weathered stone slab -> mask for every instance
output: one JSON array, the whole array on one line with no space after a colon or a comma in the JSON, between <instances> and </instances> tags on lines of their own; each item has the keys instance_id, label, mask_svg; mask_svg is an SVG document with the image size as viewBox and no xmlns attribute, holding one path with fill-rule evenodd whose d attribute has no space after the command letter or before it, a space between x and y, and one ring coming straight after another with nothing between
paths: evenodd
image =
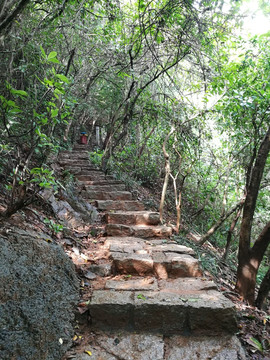
<instances>
[{"instance_id":1,"label":"weathered stone slab","mask_svg":"<svg viewBox=\"0 0 270 360\"><path fill-rule=\"evenodd\" d=\"M110 276L112 272L112 265L110 264L91 264L88 269L92 272L99 276L106 277L106 276Z\"/></svg>"},{"instance_id":2,"label":"weathered stone slab","mask_svg":"<svg viewBox=\"0 0 270 360\"><path fill-rule=\"evenodd\" d=\"M159 251L152 252L152 247L148 245L146 240L140 238L130 237L114 237L106 239L105 246L111 253L110 257L113 261L114 265L114 269L116 273L127 274L138 274L143 275L145 270L145 274L154 273L159 279L166 279L169 277L180 277L201 276L201 271L199 268L198 260L187 254L182 254L170 252L166 253ZM167 249L171 244L167 244L167 247L162 247L162 249ZM189 248L181 249L188 252Z\"/></svg>"},{"instance_id":3,"label":"weathered stone slab","mask_svg":"<svg viewBox=\"0 0 270 360\"><path fill-rule=\"evenodd\" d=\"M125 333L101 334L95 334L95 344L89 344L89 349L92 353L91 357L84 353L75 355L74 360L86 360L90 359L97 360L177 360L246 360L246 355L239 341L236 336L224 335L217 337L191 337L175 335L167 338L160 335L156 335L144 333L140 334Z\"/></svg>"},{"instance_id":4,"label":"weathered stone slab","mask_svg":"<svg viewBox=\"0 0 270 360\"><path fill-rule=\"evenodd\" d=\"M134 234L134 236L145 238L158 237L168 237L172 235L172 228L170 227L159 225L161 226L133 226Z\"/></svg>"},{"instance_id":5,"label":"weathered stone slab","mask_svg":"<svg viewBox=\"0 0 270 360\"><path fill-rule=\"evenodd\" d=\"M202 272L199 266L199 264L198 260L188 255L184 255L180 254L174 255L174 253L168 253L170 254L166 254L168 260L170 264L170 273L171 277L197 277L202 276Z\"/></svg>"},{"instance_id":6,"label":"weathered stone slab","mask_svg":"<svg viewBox=\"0 0 270 360\"><path fill-rule=\"evenodd\" d=\"M96 171L92 171L86 174L82 174L79 172L77 176L76 176L79 181L92 181L105 180L105 175L101 172Z\"/></svg>"},{"instance_id":7,"label":"weathered stone slab","mask_svg":"<svg viewBox=\"0 0 270 360\"><path fill-rule=\"evenodd\" d=\"M100 347L114 355L117 359L134 360L163 360L164 346L161 336L146 334L120 334L116 336L105 337L99 336L96 340Z\"/></svg>"},{"instance_id":8,"label":"weathered stone slab","mask_svg":"<svg viewBox=\"0 0 270 360\"><path fill-rule=\"evenodd\" d=\"M123 184L123 182L122 181L114 180L110 180L104 179L106 180L94 181L95 180L83 181L84 182L78 181L79 186L80 185L88 185L86 186L95 185L116 185Z\"/></svg>"},{"instance_id":9,"label":"weathered stone slab","mask_svg":"<svg viewBox=\"0 0 270 360\"><path fill-rule=\"evenodd\" d=\"M58 157L60 160L65 159L80 159L89 160L89 156L88 152L84 151L77 152L69 151L61 151L61 153L59 153Z\"/></svg>"},{"instance_id":10,"label":"weathered stone slab","mask_svg":"<svg viewBox=\"0 0 270 360\"><path fill-rule=\"evenodd\" d=\"M111 258L113 261L113 265L116 273L127 274L134 274L143 276L144 275L153 274L153 261L151 257L147 254L135 254L137 253L130 254L127 258L126 254L120 253L113 253L111 254Z\"/></svg>"},{"instance_id":11,"label":"weathered stone slab","mask_svg":"<svg viewBox=\"0 0 270 360\"><path fill-rule=\"evenodd\" d=\"M237 329L235 317L234 305L220 293L215 290L196 290L197 284L193 290L185 291L183 284L178 287L179 283L179 278L178 281L170 281L170 287L165 287L160 291L152 291L144 290L136 291L126 290L128 291L98 290L94 291L89 309L95 325L103 329L107 327L116 328L123 325L125 329L139 331L149 331L164 334L180 334L215 335L219 333L235 333ZM126 280L126 286L128 289L128 284L129 280Z\"/></svg>"},{"instance_id":12,"label":"weathered stone slab","mask_svg":"<svg viewBox=\"0 0 270 360\"><path fill-rule=\"evenodd\" d=\"M152 277L146 277L144 278L128 279L128 281L124 279L118 280L114 280L114 279L106 281L105 289L119 290L142 291L156 291L158 290L158 286L157 279L156 279Z\"/></svg>"},{"instance_id":13,"label":"weathered stone slab","mask_svg":"<svg viewBox=\"0 0 270 360\"><path fill-rule=\"evenodd\" d=\"M130 200L132 199L132 195L130 192L124 191L119 191L109 192L103 191L88 190L86 191L82 191L82 196L86 198L97 200Z\"/></svg>"},{"instance_id":14,"label":"weathered stone slab","mask_svg":"<svg viewBox=\"0 0 270 360\"><path fill-rule=\"evenodd\" d=\"M179 278L177 279L170 279L165 281L163 280L159 280L159 284L161 291L169 292L173 293L174 292L180 296L184 294L189 295L200 292L212 290L217 290L217 288L216 284L212 281L207 280L202 278Z\"/></svg>"},{"instance_id":15,"label":"weathered stone slab","mask_svg":"<svg viewBox=\"0 0 270 360\"><path fill-rule=\"evenodd\" d=\"M173 336L165 340L166 348L166 354L165 356L166 360L190 360L194 359L199 360L245 360L246 356L244 351L239 341L236 336L224 335L216 337L193 337Z\"/></svg>"},{"instance_id":16,"label":"weathered stone slab","mask_svg":"<svg viewBox=\"0 0 270 360\"><path fill-rule=\"evenodd\" d=\"M134 316L135 322L134 326L137 331L151 331L151 332L164 334L181 333L185 331L187 320L187 308L184 302L170 294L163 294L159 292L148 292L135 292L134 301L135 305Z\"/></svg>"},{"instance_id":17,"label":"weathered stone slab","mask_svg":"<svg viewBox=\"0 0 270 360\"><path fill-rule=\"evenodd\" d=\"M91 172L95 172L94 173L98 171L96 168L90 165L81 165L77 164L71 165L66 164L65 167L68 170L72 173L76 175L77 174L81 174L87 172L87 173ZM103 174L102 172L101 174Z\"/></svg>"},{"instance_id":18,"label":"weathered stone slab","mask_svg":"<svg viewBox=\"0 0 270 360\"><path fill-rule=\"evenodd\" d=\"M89 307L92 327L105 330L118 328L130 330L133 329L134 296L131 291L119 291L101 290L97 290L93 292L93 293Z\"/></svg>"},{"instance_id":19,"label":"weathered stone slab","mask_svg":"<svg viewBox=\"0 0 270 360\"><path fill-rule=\"evenodd\" d=\"M107 184L103 183L105 184L86 185L85 187L86 191L99 191L110 192L121 191L125 191L125 184L122 183L118 184Z\"/></svg>"},{"instance_id":20,"label":"weathered stone slab","mask_svg":"<svg viewBox=\"0 0 270 360\"><path fill-rule=\"evenodd\" d=\"M210 290L206 292L202 292L198 298L194 295L192 306L189 305L189 316L190 328L192 332L199 334L203 334L207 333L210 334L215 335L217 331L222 331L230 333L235 333L237 330L237 325L235 317L233 315L234 311L234 307L233 303L223 296L220 292L214 290Z\"/></svg>"},{"instance_id":21,"label":"weathered stone slab","mask_svg":"<svg viewBox=\"0 0 270 360\"><path fill-rule=\"evenodd\" d=\"M159 213L147 211L128 211L122 212L119 211L115 212L111 212L106 214L106 222L110 224L115 224L136 225L158 225L160 220L159 219Z\"/></svg>"},{"instance_id":22,"label":"weathered stone slab","mask_svg":"<svg viewBox=\"0 0 270 360\"><path fill-rule=\"evenodd\" d=\"M169 272L171 277L195 277L202 276L202 272L199 266L199 264L198 260L191 256L186 254L168 253L166 253L166 260L168 264L168 266ZM155 258L155 253L153 257Z\"/></svg>"},{"instance_id":23,"label":"weathered stone slab","mask_svg":"<svg viewBox=\"0 0 270 360\"><path fill-rule=\"evenodd\" d=\"M120 224L107 224L106 227L106 231L109 236L132 236L144 238L161 237L167 237L171 236L172 232L172 228L171 227L161 226L144 226L136 225L128 226Z\"/></svg>"},{"instance_id":24,"label":"weathered stone slab","mask_svg":"<svg viewBox=\"0 0 270 360\"><path fill-rule=\"evenodd\" d=\"M143 250L144 250L144 240L139 238L133 237L109 237L105 242L104 246L111 252L117 252L130 253L139 252Z\"/></svg>"},{"instance_id":25,"label":"weathered stone slab","mask_svg":"<svg viewBox=\"0 0 270 360\"><path fill-rule=\"evenodd\" d=\"M124 210L137 211L144 210L144 208L143 204L138 202L139 201L122 201L104 200L97 200L96 203L97 208L102 211Z\"/></svg>"},{"instance_id":26,"label":"weathered stone slab","mask_svg":"<svg viewBox=\"0 0 270 360\"><path fill-rule=\"evenodd\" d=\"M154 243L150 245L148 244L147 243L145 248L150 252L163 252L167 253L171 252L175 253L184 254L195 255L194 250L183 245L173 244L156 244Z\"/></svg>"},{"instance_id":27,"label":"weathered stone slab","mask_svg":"<svg viewBox=\"0 0 270 360\"><path fill-rule=\"evenodd\" d=\"M63 166L81 166L86 167L84 166L89 165L89 169L90 167L90 162L88 160L84 159L76 159L68 158L70 159L65 158L67 159L59 159L59 163Z\"/></svg>"}]
</instances>

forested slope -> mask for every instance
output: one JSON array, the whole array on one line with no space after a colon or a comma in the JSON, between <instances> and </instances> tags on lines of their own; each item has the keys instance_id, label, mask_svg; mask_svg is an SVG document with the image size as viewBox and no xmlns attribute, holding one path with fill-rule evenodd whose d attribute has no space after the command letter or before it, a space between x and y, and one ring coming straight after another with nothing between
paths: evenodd
<instances>
[{"instance_id":1,"label":"forested slope","mask_svg":"<svg viewBox=\"0 0 270 360\"><path fill-rule=\"evenodd\" d=\"M113 171L119 178L125 174L128 185L134 181L159 191L161 219L165 211L173 213L176 232L184 230L198 233L197 242L202 245L209 240L221 252L225 248L224 261L238 253L237 291L249 304L261 307L269 291L269 258L270 227L269 208L270 134L269 33L247 40L239 36L242 17L239 11L240 1L232 1L229 7L221 1L163 0L145 2L64 0L42 1L2 1L0 12L1 95L0 146L1 192L5 200L1 218L7 218L32 202L42 189L62 186L55 180L50 157L61 149L72 147L81 131L85 131L93 147L92 160L101 165L105 171ZM255 293L256 280L261 286L257 298Z\"/></svg>"}]
</instances>

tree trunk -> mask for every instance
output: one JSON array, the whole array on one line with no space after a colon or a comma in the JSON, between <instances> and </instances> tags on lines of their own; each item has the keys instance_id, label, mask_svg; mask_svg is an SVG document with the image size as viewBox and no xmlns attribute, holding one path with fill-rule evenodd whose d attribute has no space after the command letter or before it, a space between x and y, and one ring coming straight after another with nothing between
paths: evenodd
<instances>
[{"instance_id":1,"label":"tree trunk","mask_svg":"<svg viewBox=\"0 0 270 360\"><path fill-rule=\"evenodd\" d=\"M226 260L228 256L229 251L231 243L232 237L233 232L236 226L241 214L245 199L245 197L244 197L236 215L232 222L229 230L227 236L226 246L225 251L223 255L223 259Z\"/></svg>"},{"instance_id":2,"label":"tree trunk","mask_svg":"<svg viewBox=\"0 0 270 360\"><path fill-rule=\"evenodd\" d=\"M232 209L225 214L221 216L217 222L207 231L207 233L202 236L201 237L198 243L199 245L203 245L215 232L223 223L224 221L238 209L241 204L242 200L240 202L235 205Z\"/></svg>"},{"instance_id":3,"label":"tree trunk","mask_svg":"<svg viewBox=\"0 0 270 360\"><path fill-rule=\"evenodd\" d=\"M247 301L250 305L254 305L255 299L255 295L256 275L262 258L269 242L264 236L263 232L259 237L251 250L251 232L256 203L265 165L270 149L270 125L260 145L255 162L251 172L249 184L247 185L246 198L243 211L243 216L240 231L237 277L236 289L242 298Z\"/></svg>"},{"instance_id":4,"label":"tree trunk","mask_svg":"<svg viewBox=\"0 0 270 360\"><path fill-rule=\"evenodd\" d=\"M0 22L0 33L7 29L10 24L15 20L16 16L22 12L26 6L30 1L31 0L22 0L19 2L18 3L12 11L11 8L13 6L14 2L10 3L6 8L2 9L1 13Z\"/></svg>"},{"instance_id":5,"label":"tree trunk","mask_svg":"<svg viewBox=\"0 0 270 360\"><path fill-rule=\"evenodd\" d=\"M260 309L262 309L264 302L270 290L270 266L262 281L258 294L256 301L256 306Z\"/></svg>"},{"instance_id":6,"label":"tree trunk","mask_svg":"<svg viewBox=\"0 0 270 360\"><path fill-rule=\"evenodd\" d=\"M163 144L163 151L165 159L165 177L162 192L160 203L159 211L160 215L160 221L162 224L163 220L163 213L165 198L167 190L168 183L170 174L170 168L169 155L166 150L166 144L168 140L171 135L175 130L173 127L172 128L169 133L166 137Z\"/></svg>"}]
</instances>

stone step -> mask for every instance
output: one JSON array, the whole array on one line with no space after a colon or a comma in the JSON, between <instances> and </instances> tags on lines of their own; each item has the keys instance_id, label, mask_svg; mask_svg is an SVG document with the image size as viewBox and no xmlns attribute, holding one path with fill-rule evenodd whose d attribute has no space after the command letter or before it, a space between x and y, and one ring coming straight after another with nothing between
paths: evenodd
<instances>
[{"instance_id":1,"label":"stone step","mask_svg":"<svg viewBox=\"0 0 270 360\"><path fill-rule=\"evenodd\" d=\"M91 165L80 166L72 165L67 165L66 164L65 169L69 171L75 175L79 175L87 173L91 173L93 178L93 176L94 176L99 178L100 176L104 178L105 180L105 176L103 172L96 168Z\"/></svg>"},{"instance_id":2,"label":"stone step","mask_svg":"<svg viewBox=\"0 0 270 360\"><path fill-rule=\"evenodd\" d=\"M160 225L160 226L133 225L127 226L129 225L117 224L107 224L106 227L106 231L108 236L132 236L144 238L163 237L168 237L172 235L172 228L170 227Z\"/></svg>"},{"instance_id":3,"label":"stone step","mask_svg":"<svg viewBox=\"0 0 270 360\"><path fill-rule=\"evenodd\" d=\"M121 183L119 184L103 184L89 185L85 185L84 188L87 191L99 191L108 192L121 191L125 191L125 184Z\"/></svg>"},{"instance_id":4,"label":"stone step","mask_svg":"<svg viewBox=\"0 0 270 360\"><path fill-rule=\"evenodd\" d=\"M136 225L157 225L161 222L160 221L159 213L150 211L118 211L114 212L110 212L105 214L106 222L109 224L115 224Z\"/></svg>"},{"instance_id":5,"label":"stone step","mask_svg":"<svg viewBox=\"0 0 270 360\"><path fill-rule=\"evenodd\" d=\"M87 144L82 144L76 143L78 144L75 144L72 150L73 152L80 151L91 151L91 149L89 145Z\"/></svg>"},{"instance_id":6,"label":"stone step","mask_svg":"<svg viewBox=\"0 0 270 360\"><path fill-rule=\"evenodd\" d=\"M84 186L97 185L101 185L99 186L106 185L114 185L123 184L123 182L118 180L109 180L105 179L107 180L93 181L94 180L83 181L78 181L78 185L81 186L86 185Z\"/></svg>"},{"instance_id":7,"label":"stone step","mask_svg":"<svg viewBox=\"0 0 270 360\"><path fill-rule=\"evenodd\" d=\"M172 242L168 243L164 243L159 240L148 241L143 239L132 237L127 237L123 238L119 237L113 237L107 239L105 243L105 247L109 252L109 256L113 263L112 265L114 274L129 274L143 276L150 275L154 275L158 278L162 279L182 277L198 277L203 276L199 266L199 261L193 257L194 253L192 249L182 245L176 244Z\"/></svg>"},{"instance_id":8,"label":"stone step","mask_svg":"<svg viewBox=\"0 0 270 360\"><path fill-rule=\"evenodd\" d=\"M77 353L74 358L71 354L73 360L118 360L122 359L129 360L222 360L246 360L247 358L239 340L236 335L226 334L220 334L220 336L191 336L175 335L167 337L160 334L151 334L147 332L134 333L128 332L116 331L112 332L98 332L94 334L93 339L89 344L91 351L91 358L89 359L89 355L85 353Z\"/></svg>"},{"instance_id":9,"label":"stone step","mask_svg":"<svg viewBox=\"0 0 270 360\"><path fill-rule=\"evenodd\" d=\"M90 164L89 160L85 159L59 159L59 161L60 165L64 166L68 166L85 167L90 166ZM92 168L94 167L92 166L91 166Z\"/></svg>"},{"instance_id":10,"label":"stone step","mask_svg":"<svg viewBox=\"0 0 270 360\"><path fill-rule=\"evenodd\" d=\"M69 152L63 152L59 153L58 158L58 159L66 161L64 160L89 160L89 153L87 152L76 152L76 153L68 151Z\"/></svg>"},{"instance_id":11,"label":"stone step","mask_svg":"<svg viewBox=\"0 0 270 360\"><path fill-rule=\"evenodd\" d=\"M81 193L81 195L85 198L93 200L130 200L132 199L132 195L130 192L126 191L117 191L109 192L90 190L86 190L88 191L83 190Z\"/></svg>"},{"instance_id":12,"label":"stone step","mask_svg":"<svg viewBox=\"0 0 270 360\"><path fill-rule=\"evenodd\" d=\"M104 200L97 200L96 202L96 206L99 210L104 211L111 211L118 210L129 211L127 210L133 211L137 211L144 210L144 205L141 203L137 201L132 200L130 201L122 201Z\"/></svg>"},{"instance_id":13,"label":"stone step","mask_svg":"<svg viewBox=\"0 0 270 360\"><path fill-rule=\"evenodd\" d=\"M91 172L87 172L87 174L81 174L81 172L79 172L76 176L77 180L82 181L98 181L100 180L105 181L106 179L106 178L103 172L98 170L94 170Z\"/></svg>"},{"instance_id":14,"label":"stone step","mask_svg":"<svg viewBox=\"0 0 270 360\"><path fill-rule=\"evenodd\" d=\"M154 279L152 285L153 289L148 289L147 285L140 288L134 281L126 280L113 280L106 282L104 289L94 290L88 306L92 323L90 328L102 330L107 330L118 329L139 332L143 331L167 335L178 334L182 334L187 336L194 335L217 335L223 333L227 333L231 334L237 331L234 306L232 302L224 297L222 293L218 292L214 283L206 280L193 278L160 280L157 287Z\"/></svg>"},{"instance_id":15,"label":"stone step","mask_svg":"<svg viewBox=\"0 0 270 360\"><path fill-rule=\"evenodd\" d=\"M65 161L59 162L60 165L65 167L68 168L79 168L82 170L87 171L85 172L90 171L94 169L95 170L99 170L98 168L93 165L87 160L75 160L77 161L67 162Z\"/></svg>"}]
</instances>

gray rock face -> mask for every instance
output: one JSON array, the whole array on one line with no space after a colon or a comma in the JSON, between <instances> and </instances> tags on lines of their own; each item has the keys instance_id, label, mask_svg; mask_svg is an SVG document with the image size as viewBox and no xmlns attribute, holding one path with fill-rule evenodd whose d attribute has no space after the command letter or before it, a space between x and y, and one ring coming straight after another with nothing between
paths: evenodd
<instances>
[{"instance_id":1,"label":"gray rock face","mask_svg":"<svg viewBox=\"0 0 270 360\"><path fill-rule=\"evenodd\" d=\"M39 234L13 229L4 235L0 235L0 360L60 360L62 356L70 345L70 341L73 333L72 323L73 319L73 308L78 300L79 285L73 265L62 249L57 245L44 241Z\"/></svg>"}]
</instances>

